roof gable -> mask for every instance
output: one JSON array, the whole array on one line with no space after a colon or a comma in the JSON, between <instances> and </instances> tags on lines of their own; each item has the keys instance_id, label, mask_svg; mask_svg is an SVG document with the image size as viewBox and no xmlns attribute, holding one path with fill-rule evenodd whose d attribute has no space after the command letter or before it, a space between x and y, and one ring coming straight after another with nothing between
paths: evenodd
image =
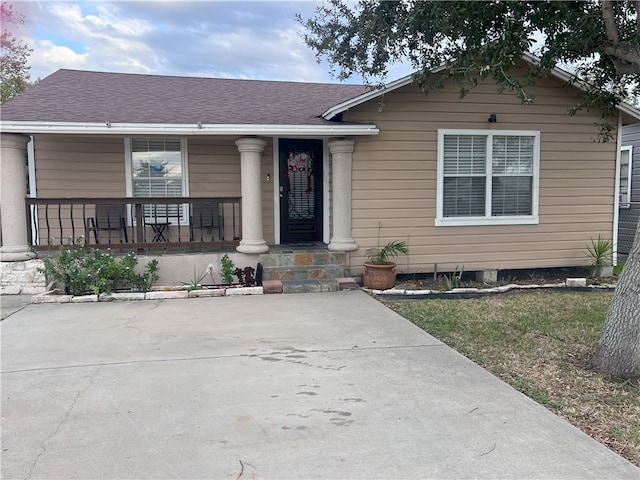
<instances>
[{"instance_id":1,"label":"roof gable","mask_svg":"<svg viewBox=\"0 0 640 480\"><path fill-rule=\"evenodd\" d=\"M350 109L382 95L393 91L413 83L413 74L410 74L391 82L379 88L365 92L356 97L348 99L340 103L334 105L323 112L322 117L328 120L332 119L344 112ZM564 82L568 82L583 90L585 89L585 84L574 79L573 75L559 68L554 68L551 72L552 76ZM629 104L622 103L617 106L619 111L637 120L640 120L640 111ZM537 58L529 54L524 54L523 60L530 63L538 63ZM446 67L442 67L435 70L435 72L440 71Z\"/></svg>"}]
</instances>

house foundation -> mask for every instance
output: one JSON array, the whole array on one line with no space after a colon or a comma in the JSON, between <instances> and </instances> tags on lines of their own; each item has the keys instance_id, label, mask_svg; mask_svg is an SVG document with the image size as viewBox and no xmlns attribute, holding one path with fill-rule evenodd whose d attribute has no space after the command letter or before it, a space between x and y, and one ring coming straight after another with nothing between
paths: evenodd
<instances>
[{"instance_id":1,"label":"house foundation","mask_svg":"<svg viewBox=\"0 0 640 480\"><path fill-rule=\"evenodd\" d=\"M33 260L10 262L0 262L0 295L13 295L26 294L30 295L42 293L47 290L47 286L44 274L38 271L45 266L43 261L38 259Z\"/></svg>"},{"instance_id":2,"label":"house foundation","mask_svg":"<svg viewBox=\"0 0 640 480\"><path fill-rule=\"evenodd\" d=\"M493 283L497 282L498 276L498 270L482 270L476 272L476 281L480 282L489 283Z\"/></svg>"}]
</instances>

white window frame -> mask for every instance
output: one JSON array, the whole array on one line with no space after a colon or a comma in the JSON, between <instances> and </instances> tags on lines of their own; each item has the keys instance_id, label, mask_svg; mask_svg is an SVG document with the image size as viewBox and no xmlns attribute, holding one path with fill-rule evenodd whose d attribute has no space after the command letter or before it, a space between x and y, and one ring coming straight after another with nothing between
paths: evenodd
<instances>
[{"instance_id":1,"label":"white window frame","mask_svg":"<svg viewBox=\"0 0 640 480\"><path fill-rule=\"evenodd\" d=\"M133 185L132 150L132 142L133 138L150 138L145 136L125 137L125 169L126 197L133 197ZM186 138L180 138L181 161L182 175L182 197L189 197L189 184L188 161L188 142ZM183 204L180 220L180 225L188 225L189 221L189 204ZM131 225L136 222L131 213L128 223ZM152 218L145 218L149 221L152 221ZM175 137L165 137L168 138L177 138Z\"/></svg>"},{"instance_id":2,"label":"white window frame","mask_svg":"<svg viewBox=\"0 0 640 480\"><path fill-rule=\"evenodd\" d=\"M540 135L540 131L519 130L445 129L438 129L437 144L437 196L435 226L502 225L539 224L538 210L539 196ZM444 135L475 135L487 137L487 152L485 178L485 215L469 217L443 217L444 201ZM491 216L492 168L492 136L525 136L534 137L533 147L532 184L532 215L504 216Z\"/></svg>"},{"instance_id":3,"label":"white window frame","mask_svg":"<svg viewBox=\"0 0 640 480\"><path fill-rule=\"evenodd\" d=\"M632 182L633 158L633 146L630 145L621 147L620 152L621 153L620 158L622 158L622 153L626 151L628 154L629 162L628 167L627 190L628 191L624 192L620 188L619 197L619 204L620 208L628 208L630 207L632 188L631 184ZM623 201L622 195L627 195L626 200L627 201Z\"/></svg>"}]
</instances>

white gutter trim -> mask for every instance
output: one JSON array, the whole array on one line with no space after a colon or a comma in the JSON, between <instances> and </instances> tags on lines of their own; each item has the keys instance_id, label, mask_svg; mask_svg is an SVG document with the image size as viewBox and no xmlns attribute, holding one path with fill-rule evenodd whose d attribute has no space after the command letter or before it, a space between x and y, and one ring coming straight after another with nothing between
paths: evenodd
<instances>
[{"instance_id":1,"label":"white gutter trim","mask_svg":"<svg viewBox=\"0 0 640 480\"><path fill-rule=\"evenodd\" d=\"M381 95L388 91L392 91L398 88L411 84L413 81L413 74L410 74L387 84L382 87L363 94L331 107L322 114L323 119L330 120L339 114L351 108Z\"/></svg>"},{"instance_id":2,"label":"white gutter trim","mask_svg":"<svg viewBox=\"0 0 640 480\"><path fill-rule=\"evenodd\" d=\"M277 136L304 136L317 135L321 136L370 135L376 135L380 132L375 124L329 125L282 125L244 124L151 124L95 122L91 123L77 122L6 121L0 121L0 131L4 133L53 134L148 135L152 134L171 135L254 135Z\"/></svg>"}]
</instances>

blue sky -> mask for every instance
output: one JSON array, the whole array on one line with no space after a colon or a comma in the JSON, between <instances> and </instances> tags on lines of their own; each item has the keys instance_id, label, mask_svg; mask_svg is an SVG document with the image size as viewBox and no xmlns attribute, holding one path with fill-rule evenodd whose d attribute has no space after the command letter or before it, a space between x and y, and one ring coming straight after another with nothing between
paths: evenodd
<instances>
[{"instance_id":1,"label":"blue sky","mask_svg":"<svg viewBox=\"0 0 640 480\"><path fill-rule=\"evenodd\" d=\"M16 33L34 49L30 58L32 80L44 77L61 68L115 72L317 82L332 81L327 63L317 64L315 54L301 40L302 28L296 20L296 13L309 18L321 2L312 0L278 1L106 1L63 2L35 0L12 2L15 8L25 14L27 23ZM393 80L411 72L408 68L400 65L391 69L388 79ZM360 83L361 78L352 78L348 83Z\"/></svg>"}]
</instances>

